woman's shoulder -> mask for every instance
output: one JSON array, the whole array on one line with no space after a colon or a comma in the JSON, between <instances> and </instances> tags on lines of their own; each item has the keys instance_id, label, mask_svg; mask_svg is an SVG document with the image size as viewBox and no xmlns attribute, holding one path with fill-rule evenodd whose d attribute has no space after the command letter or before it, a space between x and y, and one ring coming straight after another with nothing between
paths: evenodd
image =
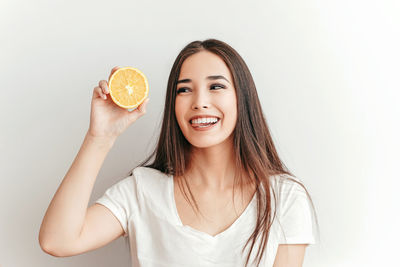
<instances>
[{"instance_id":1,"label":"woman's shoulder","mask_svg":"<svg viewBox=\"0 0 400 267\"><path fill-rule=\"evenodd\" d=\"M154 193L154 190L158 191L162 191L166 189L167 184L172 177L160 171L160 170L149 167L143 166L139 166L135 168L134 168L132 172L132 175L141 189L145 192L149 192Z\"/></svg>"},{"instance_id":2,"label":"woman's shoulder","mask_svg":"<svg viewBox=\"0 0 400 267\"><path fill-rule=\"evenodd\" d=\"M280 174L275 174L270 176L272 181L280 184L285 183L290 184L296 181L298 182L300 181L301 183L301 179L293 175L286 173L278 173Z\"/></svg>"},{"instance_id":3,"label":"woman's shoulder","mask_svg":"<svg viewBox=\"0 0 400 267\"><path fill-rule=\"evenodd\" d=\"M272 188L276 194L283 196L287 196L295 194L298 195L306 194L305 186L303 180L296 176L284 173L280 173L282 174L278 174L271 176L270 183Z\"/></svg>"},{"instance_id":4,"label":"woman's shoulder","mask_svg":"<svg viewBox=\"0 0 400 267\"><path fill-rule=\"evenodd\" d=\"M303 181L299 178L288 174L281 174L273 177L271 183L274 189L277 202L277 228L283 230L278 233L279 239L279 244L315 244L315 235L313 231L313 220L315 215L313 212L312 205Z\"/></svg>"},{"instance_id":5,"label":"woman's shoulder","mask_svg":"<svg viewBox=\"0 0 400 267\"><path fill-rule=\"evenodd\" d=\"M141 206L141 210L146 213L156 215L156 217L168 219L170 215L171 207L171 197L173 193L173 189L172 176L164 173L157 169L149 167L143 166L138 166L133 171L133 176L136 181L138 189L138 196L139 206Z\"/></svg>"},{"instance_id":6,"label":"woman's shoulder","mask_svg":"<svg viewBox=\"0 0 400 267\"><path fill-rule=\"evenodd\" d=\"M154 179L162 179L162 180L166 179L169 175L166 174L157 169L145 166L139 166L135 168L134 168L132 172L133 176L142 179L149 179L147 180Z\"/></svg>"}]
</instances>

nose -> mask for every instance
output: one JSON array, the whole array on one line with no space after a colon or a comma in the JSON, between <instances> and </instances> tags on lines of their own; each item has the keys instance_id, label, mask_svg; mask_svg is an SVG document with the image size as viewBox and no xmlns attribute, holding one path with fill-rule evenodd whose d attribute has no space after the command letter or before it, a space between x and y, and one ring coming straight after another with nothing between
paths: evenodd
<instances>
[{"instance_id":1,"label":"nose","mask_svg":"<svg viewBox=\"0 0 400 267\"><path fill-rule=\"evenodd\" d=\"M193 105L192 108L196 110L200 108L200 107L204 108L208 108L208 105L199 106L197 105Z\"/></svg>"},{"instance_id":2,"label":"nose","mask_svg":"<svg viewBox=\"0 0 400 267\"><path fill-rule=\"evenodd\" d=\"M196 93L193 100L192 109L197 110L203 108L209 108L210 106L208 97L203 93L200 92Z\"/></svg>"}]
</instances>

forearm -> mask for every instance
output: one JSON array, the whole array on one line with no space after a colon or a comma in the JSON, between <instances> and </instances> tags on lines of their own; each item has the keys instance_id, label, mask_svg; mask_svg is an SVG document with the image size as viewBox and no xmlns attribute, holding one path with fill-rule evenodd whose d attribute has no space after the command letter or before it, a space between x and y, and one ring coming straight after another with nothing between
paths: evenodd
<instances>
[{"instance_id":1,"label":"forearm","mask_svg":"<svg viewBox=\"0 0 400 267\"><path fill-rule=\"evenodd\" d=\"M69 242L79 237L85 218L89 200L92 192L93 187L99 171L105 159L115 140L110 138L97 138L87 134L77 155L55 194L47 210L41 225L39 236L39 240L41 244L59 244Z\"/></svg>"}]
</instances>

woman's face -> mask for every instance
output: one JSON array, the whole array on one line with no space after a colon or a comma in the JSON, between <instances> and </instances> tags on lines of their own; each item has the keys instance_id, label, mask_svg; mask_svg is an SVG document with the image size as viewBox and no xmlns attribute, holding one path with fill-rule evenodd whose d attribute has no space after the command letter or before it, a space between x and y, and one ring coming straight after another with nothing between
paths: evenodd
<instances>
[{"instance_id":1,"label":"woman's face","mask_svg":"<svg viewBox=\"0 0 400 267\"><path fill-rule=\"evenodd\" d=\"M235 89L230 71L223 60L214 53L207 51L202 51L189 56L182 64L176 89L177 93L175 101L175 112L178 123L183 134L190 144L196 147L202 148L216 145L228 140L231 137L236 124L237 116L237 102Z\"/></svg>"}]
</instances>

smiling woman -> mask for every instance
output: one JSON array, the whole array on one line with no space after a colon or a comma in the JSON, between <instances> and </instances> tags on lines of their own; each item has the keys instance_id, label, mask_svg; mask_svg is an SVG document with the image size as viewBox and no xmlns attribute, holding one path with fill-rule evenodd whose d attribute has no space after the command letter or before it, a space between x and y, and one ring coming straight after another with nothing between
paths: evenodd
<instances>
[{"instance_id":1,"label":"smiling woman","mask_svg":"<svg viewBox=\"0 0 400 267\"><path fill-rule=\"evenodd\" d=\"M157 146L151 155L131 171L129 175L109 188L92 206L86 209L94 181L104 159L115 140L127 127L145 113L145 102L131 113L103 100L101 96L108 93L107 83L100 82L100 88L95 88L92 104L91 124L82 148L55 195L42 223L39 240L43 250L50 254L58 256L71 256L101 247L122 235L128 237L133 266L266 266L271 267L302 266L306 245L315 243L312 218L316 219L311 199L306 189L299 179L289 172L278 156L264 116L253 79L247 66L239 54L230 45L215 39L209 39L204 41L194 41L184 47L175 60L169 76L161 131Z\"/></svg>"},{"instance_id":2,"label":"smiling woman","mask_svg":"<svg viewBox=\"0 0 400 267\"><path fill-rule=\"evenodd\" d=\"M205 50L197 53L187 58L182 65L176 90L175 109L176 119L182 132L186 139L190 143L196 148L210 148L224 141L231 142L223 145L228 149L233 147L232 136L237 120L237 109L236 90L232 82L232 78L229 69L221 58L215 54ZM215 75L208 75L211 73L215 73Z\"/></svg>"},{"instance_id":3,"label":"smiling woman","mask_svg":"<svg viewBox=\"0 0 400 267\"><path fill-rule=\"evenodd\" d=\"M161 175L161 180L169 179L173 180L173 200L170 206L175 207L178 220L169 220L178 233L169 236L178 247L172 246L171 250L180 251L180 257L171 252L168 256L183 264L195 261L201 263L211 259L220 266L249 266L302 266L306 245L315 243L312 218L318 225L313 203L306 189L299 179L289 172L280 159L274 145L262 110L253 79L247 66L239 54L230 45L215 39L209 39L204 41L194 41L181 50L175 61L169 76L162 128L158 144L154 152L128 175L134 176L137 172L137 179ZM165 254L141 253L154 259L165 259ZM190 242L193 235L203 240L200 244ZM187 245L184 250L178 246L181 241ZM145 165L154 157L153 163ZM150 170L158 170L157 175ZM241 253L237 250L242 247Z\"/></svg>"}]
</instances>

